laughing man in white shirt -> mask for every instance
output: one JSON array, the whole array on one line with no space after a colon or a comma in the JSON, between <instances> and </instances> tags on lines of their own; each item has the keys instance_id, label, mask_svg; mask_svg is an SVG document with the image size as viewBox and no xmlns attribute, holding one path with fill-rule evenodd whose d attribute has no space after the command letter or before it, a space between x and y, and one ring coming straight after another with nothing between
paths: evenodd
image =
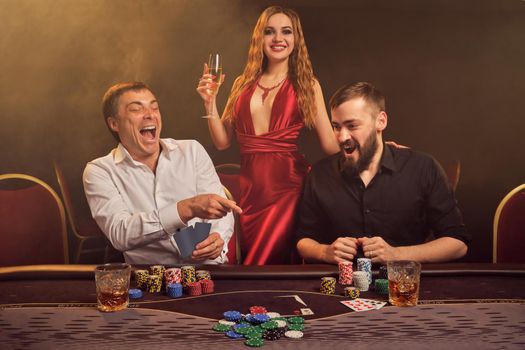
<instances>
[{"instance_id":1,"label":"laughing man in white shirt","mask_svg":"<svg viewBox=\"0 0 525 350\"><path fill-rule=\"evenodd\" d=\"M120 83L109 88L103 99L103 114L108 127L120 144L108 154L88 163L83 174L84 189L93 217L114 247L123 252L126 262L134 264L176 264L182 262L174 237L180 229L206 218L212 225L209 237L197 245L191 260L207 263L226 263L227 244L233 232L233 211L240 214L241 210L234 201L227 200L210 158L202 146L195 140L160 139L162 123L158 102L150 89L143 83Z\"/></svg>"}]
</instances>

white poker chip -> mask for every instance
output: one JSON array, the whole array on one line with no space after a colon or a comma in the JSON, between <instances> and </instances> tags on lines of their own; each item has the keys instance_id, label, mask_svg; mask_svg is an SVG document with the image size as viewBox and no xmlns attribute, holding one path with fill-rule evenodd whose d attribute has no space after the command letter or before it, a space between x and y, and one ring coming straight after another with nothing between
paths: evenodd
<instances>
[{"instance_id":1,"label":"white poker chip","mask_svg":"<svg viewBox=\"0 0 525 350\"><path fill-rule=\"evenodd\" d=\"M279 328L287 326L287 322L283 320L276 320L275 323L276 321L277 325Z\"/></svg>"},{"instance_id":2,"label":"white poker chip","mask_svg":"<svg viewBox=\"0 0 525 350\"><path fill-rule=\"evenodd\" d=\"M227 326L232 326L236 324L235 322L224 320L226 319L222 319L218 321L220 324L229 325Z\"/></svg>"},{"instance_id":3,"label":"white poker chip","mask_svg":"<svg viewBox=\"0 0 525 350\"><path fill-rule=\"evenodd\" d=\"M304 335L304 333L300 331L290 330L285 332L285 336L289 338L298 339L303 337Z\"/></svg>"},{"instance_id":4,"label":"white poker chip","mask_svg":"<svg viewBox=\"0 0 525 350\"><path fill-rule=\"evenodd\" d=\"M282 316L279 313L275 312L267 312L266 315L271 318L276 318Z\"/></svg>"},{"instance_id":5,"label":"white poker chip","mask_svg":"<svg viewBox=\"0 0 525 350\"><path fill-rule=\"evenodd\" d=\"M368 278L368 276L367 272L363 271L353 271L353 274L352 274L354 278L364 278L364 277Z\"/></svg>"}]
</instances>

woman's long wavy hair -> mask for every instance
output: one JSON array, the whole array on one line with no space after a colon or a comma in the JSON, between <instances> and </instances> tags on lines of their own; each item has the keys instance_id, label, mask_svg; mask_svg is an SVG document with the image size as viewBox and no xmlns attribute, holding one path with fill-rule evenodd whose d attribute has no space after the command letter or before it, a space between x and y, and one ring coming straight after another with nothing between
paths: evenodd
<instances>
[{"instance_id":1,"label":"woman's long wavy hair","mask_svg":"<svg viewBox=\"0 0 525 350\"><path fill-rule=\"evenodd\" d=\"M288 66L288 76L293 85L297 98L299 108L303 115L306 126L310 128L314 127L317 110L315 102L314 81L313 71L306 46L303 33L298 14L293 10L276 6L271 6L264 10L260 16L255 27L251 38L247 63L243 73L234 82L224 113L224 121L231 123L235 117L234 106L239 96L245 87L257 80L266 69L268 64L268 60L263 51L264 30L270 17L275 14L281 13L290 18L293 27L294 41L294 49L289 57Z\"/></svg>"}]
</instances>

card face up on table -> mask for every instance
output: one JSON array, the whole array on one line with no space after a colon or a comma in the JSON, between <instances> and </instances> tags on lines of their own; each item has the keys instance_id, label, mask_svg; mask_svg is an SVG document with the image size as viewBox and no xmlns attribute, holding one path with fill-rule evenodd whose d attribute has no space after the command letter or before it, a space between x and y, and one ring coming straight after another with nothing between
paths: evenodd
<instances>
[{"instance_id":1,"label":"card face up on table","mask_svg":"<svg viewBox=\"0 0 525 350\"><path fill-rule=\"evenodd\" d=\"M195 227L189 226L182 230L178 232L174 235L176 243L179 249L182 258L184 259L189 258L194 250L196 245L208 237L211 227L211 223L196 222Z\"/></svg>"}]
</instances>

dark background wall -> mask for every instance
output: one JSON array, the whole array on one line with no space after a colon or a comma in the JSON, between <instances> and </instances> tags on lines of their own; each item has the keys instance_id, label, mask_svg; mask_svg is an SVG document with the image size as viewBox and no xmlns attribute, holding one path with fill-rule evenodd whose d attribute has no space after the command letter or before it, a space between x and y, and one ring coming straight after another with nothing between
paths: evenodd
<instances>
[{"instance_id":1,"label":"dark background wall","mask_svg":"<svg viewBox=\"0 0 525 350\"><path fill-rule=\"evenodd\" d=\"M164 137L195 138L205 146L215 163L238 162L238 148L219 153L212 146L205 121L200 118L204 111L195 89L203 64L211 52L221 52L227 77L219 97L219 106L223 107L233 80L242 70L252 29L260 12L267 6L276 3L293 8L300 14L314 70L323 87L326 101L338 87L348 82L365 80L374 83L386 94L390 121L385 138L432 154L442 162L460 158L462 165L461 177L456 194L467 225L474 238L467 261L490 261L492 249L492 221L495 209L505 194L525 180L523 103L525 74L525 1L516 0L440 1L399 0L385 1L358 0L324 2L311 0L282 1L208 0L187 1L183 0L0 0L0 150L0 173L15 172L27 173L42 178L58 190L52 167L53 159L61 164L71 185L76 205L81 216L89 216L81 185L81 175L86 162L109 152L115 145L103 122L100 110L100 99L107 86L120 81L141 80L151 85L161 103ZM312 163L323 156L313 132L306 132L301 141L301 149Z\"/></svg>"}]
</instances>

